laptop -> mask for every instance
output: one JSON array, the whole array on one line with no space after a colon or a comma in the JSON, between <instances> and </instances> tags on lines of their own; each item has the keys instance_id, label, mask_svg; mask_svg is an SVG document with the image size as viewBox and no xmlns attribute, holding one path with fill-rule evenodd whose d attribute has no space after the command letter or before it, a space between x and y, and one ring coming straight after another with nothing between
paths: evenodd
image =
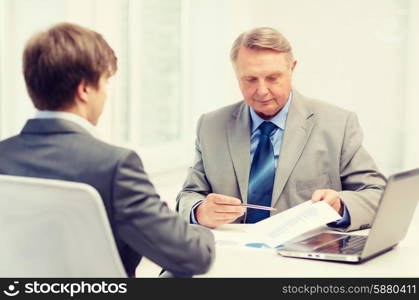
<instances>
[{"instance_id":1,"label":"laptop","mask_svg":"<svg viewBox=\"0 0 419 300\"><path fill-rule=\"evenodd\" d=\"M368 236L362 235L351 235L339 233L322 232L299 241L294 240L284 244L283 247L278 249L277 253L283 256L343 262L356 263L362 262L390 250L398 244L405 236L412 219L419 197L419 168L395 174L390 177L380 200L378 209L373 222Z\"/></svg>"}]
</instances>

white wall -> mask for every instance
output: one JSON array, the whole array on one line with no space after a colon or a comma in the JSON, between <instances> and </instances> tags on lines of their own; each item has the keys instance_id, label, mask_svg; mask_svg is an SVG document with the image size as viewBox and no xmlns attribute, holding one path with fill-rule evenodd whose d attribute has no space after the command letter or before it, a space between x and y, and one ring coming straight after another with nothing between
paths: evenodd
<instances>
[{"instance_id":1,"label":"white wall","mask_svg":"<svg viewBox=\"0 0 419 300\"><path fill-rule=\"evenodd\" d=\"M0 19L4 30L2 31L4 44L0 46L2 64L0 64L0 75L2 83L2 89L0 93L2 109L1 121L0 125L1 129L2 137L7 136L19 132L27 118L32 117L35 111L26 92L25 86L22 73L22 64L21 59L24 46L29 36L54 22L59 22L64 16L64 11L57 9L53 9L57 6L51 5L55 0L38 1L34 0L16 0L14 1L4 1L0 7L2 19ZM43 12L50 10L50 15L45 15ZM19 14L14 13L19 9ZM26 26L19 26L24 23Z\"/></svg>"},{"instance_id":2,"label":"white wall","mask_svg":"<svg viewBox=\"0 0 419 300\"><path fill-rule=\"evenodd\" d=\"M33 117L35 111L26 90L22 73L22 58L23 50L27 40L35 33L44 30L55 23L66 22L74 22L95 29L102 33L118 54L121 52L118 41L120 37L119 26L120 12L116 0L100 0L101 5L96 5L99 0L88 1L78 0L11 0L0 0L0 34L4 44L0 46L0 79L2 88L0 92L0 103L3 113L1 114L0 129L1 139L18 133L27 119ZM109 118L108 108L105 108L105 112L101 119L105 121L100 123L99 132L111 132ZM98 19L115 20L112 26L105 22L99 22Z\"/></svg>"},{"instance_id":3,"label":"white wall","mask_svg":"<svg viewBox=\"0 0 419 300\"><path fill-rule=\"evenodd\" d=\"M418 116L419 108L419 1L414 1L410 1L408 24L409 31L407 45L407 50L405 54L407 58L406 69L406 97L404 114L405 126L404 132L406 137L404 145L403 166L405 168L410 168L413 166L419 166L419 120Z\"/></svg>"},{"instance_id":4,"label":"white wall","mask_svg":"<svg viewBox=\"0 0 419 300\"><path fill-rule=\"evenodd\" d=\"M419 68L419 1L410 0L183 0L184 7L183 22L186 43L182 47L185 66L184 97L189 106L184 108L187 116L182 122L186 133L186 143L193 149L195 124L200 114L240 100L241 96L229 60L229 53L232 42L240 33L257 26L272 26L283 32L292 43L298 63L294 78L294 86L306 95L319 98L357 112L365 133L364 144L373 156L379 166L386 174L419 166L419 140L417 136L419 125L416 115L419 108L418 72ZM115 26L124 15L119 9L120 0L61 0L57 6L58 0L0 0L0 113L0 135L5 137L18 132L26 119L34 112L25 91L21 69L21 55L24 43L31 33L47 27L52 23L67 20L81 23L100 31L112 44L121 60L134 59L136 50L128 58L126 49L119 48L124 38L119 32L125 29ZM122 92L126 82L126 71L122 68L115 78L118 94L112 95L101 121L101 131L118 136L118 131L110 127L110 111L121 109L121 101L130 91ZM185 157L190 154L182 148L176 153L171 153L173 157ZM180 188L184 175L171 183ZM143 154L147 166L151 166L148 156ZM131 36L137 28L129 28ZM141 79L129 78L133 82ZM160 156L167 156L167 151Z\"/></svg>"}]
</instances>

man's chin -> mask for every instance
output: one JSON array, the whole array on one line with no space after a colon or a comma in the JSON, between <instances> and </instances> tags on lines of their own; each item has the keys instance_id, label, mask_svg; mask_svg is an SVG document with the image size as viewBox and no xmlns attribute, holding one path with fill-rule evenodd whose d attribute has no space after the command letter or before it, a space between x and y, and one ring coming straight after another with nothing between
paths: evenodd
<instances>
[{"instance_id":1,"label":"man's chin","mask_svg":"<svg viewBox=\"0 0 419 300\"><path fill-rule=\"evenodd\" d=\"M278 107L274 107L270 108L266 107L261 107L261 109L255 109L255 110L259 116L266 120L269 119L270 119L276 115L280 110Z\"/></svg>"}]
</instances>

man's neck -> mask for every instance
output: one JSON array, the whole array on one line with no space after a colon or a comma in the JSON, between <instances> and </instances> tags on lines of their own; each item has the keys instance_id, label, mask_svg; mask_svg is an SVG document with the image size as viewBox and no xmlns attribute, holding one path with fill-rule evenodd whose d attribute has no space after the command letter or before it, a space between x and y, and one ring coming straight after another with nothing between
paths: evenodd
<instances>
[{"instance_id":1,"label":"man's neck","mask_svg":"<svg viewBox=\"0 0 419 300\"><path fill-rule=\"evenodd\" d=\"M79 108L78 106L74 105L69 108L56 110L59 112L70 113L78 116L84 119L90 123L92 123L88 120L87 113L84 109Z\"/></svg>"}]
</instances>

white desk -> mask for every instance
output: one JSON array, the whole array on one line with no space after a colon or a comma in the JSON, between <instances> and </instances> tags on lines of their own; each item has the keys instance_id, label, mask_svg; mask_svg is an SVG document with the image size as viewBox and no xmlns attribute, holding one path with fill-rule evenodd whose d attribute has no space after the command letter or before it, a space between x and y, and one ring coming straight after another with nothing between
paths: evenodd
<instances>
[{"instance_id":1,"label":"white desk","mask_svg":"<svg viewBox=\"0 0 419 300\"><path fill-rule=\"evenodd\" d=\"M247 247L219 246L216 247L216 259L208 273L195 277L415 277L419 277L419 206L415 214L406 237L401 243L392 250L363 263L354 265L350 264L318 261L313 260L281 257L275 254L273 250L265 249L256 249ZM137 270L137 277L157 277L161 268L147 259L143 258ZM233 233L241 227L249 225L228 224L223 226L218 229L213 231L215 235L224 234L228 231ZM354 232L352 233L358 234L361 232Z\"/></svg>"},{"instance_id":2,"label":"white desk","mask_svg":"<svg viewBox=\"0 0 419 300\"><path fill-rule=\"evenodd\" d=\"M352 264L328 262L304 259L282 257L274 253L274 250L268 249L261 249L238 246L217 246L216 251L216 258L214 263L208 273L195 277L419 277L419 208L417 208L415 215L406 237L401 243L392 250L372 259L360 264ZM240 229L240 226L249 226L245 224L229 224L212 231L217 236L221 231L224 236L227 230L233 232Z\"/></svg>"}]
</instances>

